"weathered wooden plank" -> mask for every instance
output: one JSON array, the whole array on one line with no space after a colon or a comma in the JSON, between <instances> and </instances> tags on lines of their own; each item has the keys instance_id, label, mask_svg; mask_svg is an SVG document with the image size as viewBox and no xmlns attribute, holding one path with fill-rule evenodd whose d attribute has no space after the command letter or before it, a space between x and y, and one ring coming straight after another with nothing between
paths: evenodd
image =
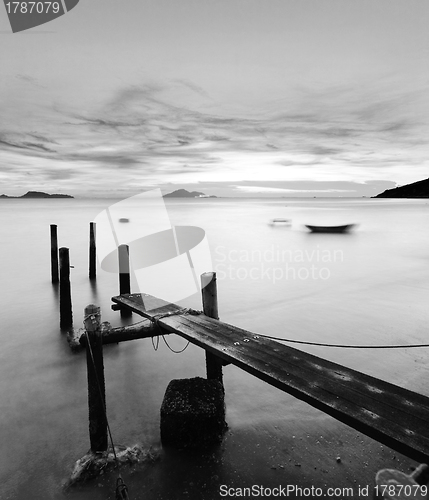
<instances>
[{"instance_id":1,"label":"weathered wooden plank","mask_svg":"<svg viewBox=\"0 0 429 500\"><path fill-rule=\"evenodd\" d=\"M144 295L112 297L113 302L129 307L135 312L149 319L156 319L161 331L175 333L210 352L278 388L306 402L363 433L418 461L427 461L429 457L429 398L338 364L304 352L248 331L208 317L203 314L197 315L184 314L181 307ZM175 315L160 317L170 312Z\"/></svg>"},{"instance_id":2,"label":"weathered wooden plank","mask_svg":"<svg viewBox=\"0 0 429 500\"><path fill-rule=\"evenodd\" d=\"M129 309L138 314L149 319L152 319L156 316L171 312L183 310L180 306L176 305L146 294L135 293L137 294L125 294L111 298L114 303L128 307Z\"/></svg>"},{"instance_id":3,"label":"weathered wooden plank","mask_svg":"<svg viewBox=\"0 0 429 500\"><path fill-rule=\"evenodd\" d=\"M396 412L399 407L406 411L411 411L412 415L420 415L425 421L429 416L426 406L427 406L429 399L425 396L414 393L413 401L406 399L411 391L395 386L395 392L391 393L392 385L383 381L321 358L311 355L271 340L260 337L256 334L243 330L241 339L233 336L237 334L239 329L225 323L221 323L222 328L217 330L217 337L226 347L233 337L235 343L240 341L241 348L234 345L234 351L244 349L244 355L248 356L252 355L245 348L251 346L242 340L247 337L252 343L252 350L259 349L269 346L270 365L281 371L287 359L289 372L295 368L300 373L304 370L317 371L322 377L327 371L332 373L328 377L335 381L336 386L340 382L353 384L356 389L368 396L378 400L382 397ZM189 316L188 321L198 322L198 332L201 336L205 328L210 336L211 324L204 316L194 318ZM374 380L378 383L375 387L371 384ZM284 358L286 352L288 357Z\"/></svg>"},{"instance_id":4,"label":"weathered wooden plank","mask_svg":"<svg viewBox=\"0 0 429 500\"><path fill-rule=\"evenodd\" d=\"M260 370L269 371L272 377L289 375L301 378L305 381L304 385L311 383L316 387L329 391L336 396L347 397L361 406L370 405L369 411L377 410L378 415L396 420L400 410L410 419L420 418L413 425L426 426L429 417L428 398L366 375L356 371L264 338L254 339L247 334L248 342L239 341L237 337L233 337L234 344L238 341L239 345L229 346L231 331L225 339L220 338L218 329L216 342L220 340L223 346L223 352L227 351L235 360L235 364L241 361ZM201 321L206 318L194 317L186 317L186 324L176 317L167 318L171 327L172 321L181 321L180 331L195 338L195 332L198 328L198 334L201 338ZM210 337L205 337L204 345L210 345ZM410 401L409 394L416 394L415 400ZM188 324L194 322L194 327ZM163 326L162 319L159 326Z\"/></svg>"},{"instance_id":5,"label":"weathered wooden plank","mask_svg":"<svg viewBox=\"0 0 429 500\"><path fill-rule=\"evenodd\" d=\"M384 401L388 401L395 410L401 407L415 415L421 414L421 418L425 420L429 417L427 406L429 401L427 397L388 383L357 371L287 346L266 338L260 337L256 334L222 322L217 322L217 337L225 345L230 344L232 337L234 343L238 341L244 347L250 345L242 340L246 338L262 346L269 346L270 364L274 366L276 357L280 363L279 370L285 362L284 352L295 354L287 360L289 368L295 366L300 371L307 368L313 372L317 370L322 375L326 370L334 372L329 376L335 379L336 383L349 380L364 393L377 399L382 397ZM205 328L210 337L213 327L211 320L203 316L194 317L188 316L187 320L191 322L198 322L198 333L202 335ZM413 393L413 401L408 400L406 396ZM239 338L232 336L241 333L241 343ZM370 384L376 380L376 387ZM389 392L395 386L395 392ZM234 345L235 350L240 349Z\"/></svg>"}]
</instances>

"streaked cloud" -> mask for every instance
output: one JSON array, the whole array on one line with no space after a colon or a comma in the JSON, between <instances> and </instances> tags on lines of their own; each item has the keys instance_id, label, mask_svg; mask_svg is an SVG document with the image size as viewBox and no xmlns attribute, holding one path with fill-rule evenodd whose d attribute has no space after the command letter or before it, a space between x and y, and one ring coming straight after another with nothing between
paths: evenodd
<instances>
[{"instance_id":1,"label":"streaked cloud","mask_svg":"<svg viewBox=\"0 0 429 500\"><path fill-rule=\"evenodd\" d=\"M296 89L294 99L264 101L266 107L253 110L236 106L232 109L224 102L215 101L203 87L186 80L176 79L166 82L144 81L140 84L120 86L105 98L96 100L86 110L64 100L47 101L45 86L34 86L31 79L20 77L24 85L30 86L22 108L19 100L11 102L18 109L15 115L9 113L0 130L0 159L14 167L8 171L12 182L15 174L18 187L22 182L22 170L15 167L19 164L35 173L44 187L84 194L80 178L89 192L108 190L119 184L131 194L143 188L168 185L198 185L200 190L220 180L224 194L315 193L355 195L374 195L372 181L384 180L383 191L391 178L403 184L427 177L429 147L425 140L429 131L428 96L420 89L401 91L394 81L382 84L383 97L373 88L350 85L339 90L335 87L322 90ZM313 182L311 186L298 188L269 186L269 182ZM335 182L354 182L352 187L336 187ZM259 182L253 187L242 182ZM41 98L30 102L38 93ZM317 184L327 182L329 186Z\"/></svg>"},{"instance_id":2,"label":"streaked cloud","mask_svg":"<svg viewBox=\"0 0 429 500\"><path fill-rule=\"evenodd\" d=\"M325 189L295 189L279 188L259 186L239 186L235 186L236 189L242 192L253 194L265 193L282 195L295 194L304 194L327 193L333 194L338 193L351 193L356 194L356 190L348 189L331 189L333 188Z\"/></svg>"}]
</instances>

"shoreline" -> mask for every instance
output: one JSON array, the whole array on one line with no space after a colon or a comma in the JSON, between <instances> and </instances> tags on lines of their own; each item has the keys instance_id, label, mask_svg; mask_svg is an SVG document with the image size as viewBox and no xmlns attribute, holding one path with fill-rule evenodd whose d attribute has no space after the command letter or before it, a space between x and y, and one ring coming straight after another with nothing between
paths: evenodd
<instances>
[{"instance_id":1,"label":"shoreline","mask_svg":"<svg viewBox=\"0 0 429 500\"><path fill-rule=\"evenodd\" d=\"M245 488L263 487L266 493L280 487L288 488L317 489L325 494L329 488L339 488L353 492L352 498L372 498L372 490L375 484L375 475L380 469L395 468L408 474L419 464L323 414L307 421L308 429L304 431L297 420L240 427L231 426L220 445L209 450L196 451L161 448L160 459L149 465L141 467L119 469L128 487L131 497L136 500L169 500L173 499L208 500L234 496L224 494L228 490L241 497ZM95 493L94 499L105 498L111 491L118 472L113 471L70 491L68 497L79 499L79 493ZM366 487L369 495L363 495Z\"/></svg>"}]
</instances>

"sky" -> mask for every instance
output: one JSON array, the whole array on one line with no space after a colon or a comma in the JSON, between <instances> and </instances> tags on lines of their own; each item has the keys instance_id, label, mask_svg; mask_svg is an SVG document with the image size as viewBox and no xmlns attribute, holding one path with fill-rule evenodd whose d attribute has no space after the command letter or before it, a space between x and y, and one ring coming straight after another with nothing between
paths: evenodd
<instances>
[{"instance_id":1,"label":"sky","mask_svg":"<svg viewBox=\"0 0 429 500\"><path fill-rule=\"evenodd\" d=\"M81 0L74 9L51 22L19 33L12 33L5 9L0 4L0 194L20 195L29 190L71 194L76 197L127 197L155 187L166 193L181 188L222 196L373 196L389 188L429 178L429 1L419 0Z\"/></svg>"}]
</instances>

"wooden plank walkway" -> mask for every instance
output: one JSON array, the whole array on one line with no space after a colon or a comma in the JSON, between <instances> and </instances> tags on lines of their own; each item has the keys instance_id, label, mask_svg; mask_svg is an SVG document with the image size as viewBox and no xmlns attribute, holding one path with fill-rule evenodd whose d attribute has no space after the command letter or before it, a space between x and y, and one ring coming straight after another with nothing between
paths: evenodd
<instances>
[{"instance_id":1,"label":"wooden plank walkway","mask_svg":"<svg viewBox=\"0 0 429 500\"><path fill-rule=\"evenodd\" d=\"M316 356L304 352L204 315L181 314L182 308L145 294L128 294L114 297L112 301L158 323L162 333L175 333L221 358L224 362L231 363L272 385L304 401L359 431L416 461L429 462L429 398ZM161 317L169 312L173 315Z\"/></svg>"}]
</instances>

